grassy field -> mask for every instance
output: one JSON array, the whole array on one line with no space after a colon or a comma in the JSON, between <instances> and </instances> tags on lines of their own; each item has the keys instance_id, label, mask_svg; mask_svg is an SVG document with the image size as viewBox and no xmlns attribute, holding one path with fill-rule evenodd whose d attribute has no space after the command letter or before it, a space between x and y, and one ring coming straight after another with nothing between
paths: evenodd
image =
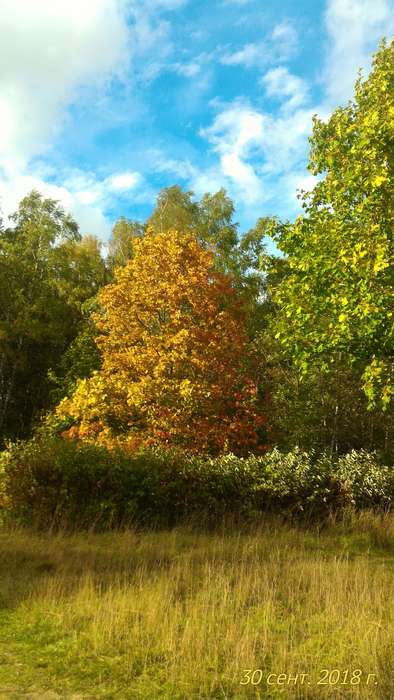
<instances>
[{"instance_id":1,"label":"grassy field","mask_svg":"<svg viewBox=\"0 0 394 700\"><path fill-rule=\"evenodd\" d=\"M272 519L244 533L228 526L211 533L185 527L165 532L127 532L96 534L34 534L24 530L0 531L0 699L75 700L116 699L167 700L269 698L375 698L386 700L394 698L394 518L366 513L333 523L322 530L286 526Z\"/></svg>"}]
</instances>

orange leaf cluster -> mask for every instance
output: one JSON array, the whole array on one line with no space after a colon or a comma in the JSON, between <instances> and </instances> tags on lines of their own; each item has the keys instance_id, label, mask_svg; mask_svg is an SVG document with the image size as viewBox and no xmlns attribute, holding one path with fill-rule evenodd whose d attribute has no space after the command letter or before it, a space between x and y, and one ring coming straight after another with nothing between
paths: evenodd
<instances>
[{"instance_id":1,"label":"orange leaf cluster","mask_svg":"<svg viewBox=\"0 0 394 700\"><path fill-rule=\"evenodd\" d=\"M103 358L102 369L87 380L80 382L73 397L63 400L57 410L59 415L73 419L73 435L77 429L78 438L112 442L177 445L189 450L212 452L231 451L239 453L259 447L259 431L265 420L256 409L256 387L247 371L247 338L243 308L237 296L230 276L213 270L213 252L202 247L193 236L172 230L165 233L147 232L144 237L135 241L134 255L127 265L117 270L114 283L104 287L99 296L101 312L94 317L100 333L97 342Z\"/></svg>"}]
</instances>

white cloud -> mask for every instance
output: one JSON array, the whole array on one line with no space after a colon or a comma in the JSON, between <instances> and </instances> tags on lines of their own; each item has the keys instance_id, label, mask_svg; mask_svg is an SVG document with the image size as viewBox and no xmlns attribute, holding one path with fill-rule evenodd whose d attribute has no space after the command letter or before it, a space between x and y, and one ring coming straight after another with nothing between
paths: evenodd
<instances>
[{"instance_id":1,"label":"white cloud","mask_svg":"<svg viewBox=\"0 0 394 700\"><path fill-rule=\"evenodd\" d=\"M270 64L285 61L294 53L298 45L298 35L293 25L289 21L275 25L272 31L263 41L255 43L248 43L241 48L234 51L225 53L219 60L223 65L236 66L242 66L246 68L261 67Z\"/></svg>"},{"instance_id":2,"label":"white cloud","mask_svg":"<svg viewBox=\"0 0 394 700\"><path fill-rule=\"evenodd\" d=\"M134 188L141 180L141 175L136 172L126 172L110 177L108 183L110 189L114 190L118 190L127 191Z\"/></svg>"},{"instance_id":3,"label":"white cloud","mask_svg":"<svg viewBox=\"0 0 394 700\"><path fill-rule=\"evenodd\" d=\"M162 14L176 10L188 2L188 0L121 0L126 5L130 22L132 35L131 53L134 65L134 72L138 74L138 82L144 81L148 83L156 79L162 71L171 68L176 70L170 60L173 56L174 47L171 35L171 24L169 20L162 18Z\"/></svg>"},{"instance_id":4,"label":"white cloud","mask_svg":"<svg viewBox=\"0 0 394 700\"><path fill-rule=\"evenodd\" d=\"M127 61L129 36L125 15L119 0L96 0L90 3L77 0L35 0L31 3L24 0L1 0L0 25L0 39L1 43L0 70L0 196L3 209L7 213L15 209L20 199L33 187L47 196L54 197L73 212L82 228L104 235L108 234L109 224L104 215L96 189L80 191L68 187L66 182L60 186L48 182L38 167L30 165L33 158L44 155L50 148L54 138L66 124L67 107L78 99L81 89L89 89L97 97L114 76L120 77Z\"/></svg>"},{"instance_id":5,"label":"white cloud","mask_svg":"<svg viewBox=\"0 0 394 700\"><path fill-rule=\"evenodd\" d=\"M223 0L222 4L225 5L233 5L244 6L254 1L252 0Z\"/></svg>"},{"instance_id":6,"label":"white cloud","mask_svg":"<svg viewBox=\"0 0 394 700\"><path fill-rule=\"evenodd\" d=\"M154 12L158 10L168 11L172 11L177 9L181 7L186 4L188 0L145 0L144 4L145 10ZM132 0L134 1L129 3L135 7L141 7L141 0Z\"/></svg>"},{"instance_id":7,"label":"white cloud","mask_svg":"<svg viewBox=\"0 0 394 700\"><path fill-rule=\"evenodd\" d=\"M172 174L181 181L187 182L187 186L199 197L208 192L215 192L229 184L228 183L222 171L217 166L203 170L189 160L169 158L161 151L152 149L149 153L155 172L166 172Z\"/></svg>"},{"instance_id":8,"label":"white cloud","mask_svg":"<svg viewBox=\"0 0 394 700\"><path fill-rule=\"evenodd\" d=\"M223 174L218 167L213 167L203 171L196 169L190 181L190 186L192 190L196 195L201 197L206 193L214 193L218 191L223 187L228 188L228 182Z\"/></svg>"},{"instance_id":9,"label":"white cloud","mask_svg":"<svg viewBox=\"0 0 394 700\"><path fill-rule=\"evenodd\" d=\"M223 175L231 179L242 196L243 203L250 204L263 200L265 196L263 185L261 180L256 173L254 168L251 164L246 162L235 152L221 155L221 166Z\"/></svg>"},{"instance_id":10,"label":"white cloud","mask_svg":"<svg viewBox=\"0 0 394 700\"><path fill-rule=\"evenodd\" d=\"M271 42L281 48L281 54L283 58L289 58L296 50L298 46L298 34L293 24L289 21L285 21L275 25L275 26L271 34Z\"/></svg>"},{"instance_id":11,"label":"white cloud","mask_svg":"<svg viewBox=\"0 0 394 700\"><path fill-rule=\"evenodd\" d=\"M127 92L133 89L135 73L138 69L143 78L151 79L161 70L163 59L171 53L170 24L160 15L178 8L188 0L94 0L84 2L80 0L0 0L0 125L0 204L5 215L15 210L20 200L32 188L57 199L73 213L82 229L107 237L111 226L105 215L106 208L112 206L114 199L133 192L133 202L152 198L152 193L139 173L132 171L120 172L98 179L89 173L78 171L71 172L61 162L55 173L47 166L43 167L43 158L51 162L51 148L64 130L71 127L70 106L89 107L96 103L98 112L95 128L102 117L102 105L106 103L113 80L127 81ZM184 68L185 75L192 76L198 71L191 63Z\"/></svg>"},{"instance_id":12,"label":"white cloud","mask_svg":"<svg viewBox=\"0 0 394 700\"><path fill-rule=\"evenodd\" d=\"M121 70L127 50L128 35L126 23L116 0L98 0L82 3L78 0L35 0L31 3L21 0L1 0L0 25L1 54L0 63L0 121L6 124L0 145L0 156L3 167L24 166L32 156L41 153L50 144L56 130L59 126L64 108L76 95L78 88L87 85L100 86L115 73Z\"/></svg>"},{"instance_id":13,"label":"white cloud","mask_svg":"<svg viewBox=\"0 0 394 700\"><path fill-rule=\"evenodd\" d=\"M394 32L394 3L390 0L328 0L325 15L325 22L329 40L327 45L326 62L323 78L328 105L334 108L339 103L344 103L352 96L355 79L359 68L369 71L371 55L377 48L378 42L383 36L390 37Z\"/></svg>"},{"instance_id":14,"label":"white cloud","mask_svg":"<svg viewBox=\"0 0 394 700\"><path fill-rule=\"evenodd\" d=\"M268 58L267 54L268 54L267 48L265 44L250 43L246 45L241 49L232 53L225 54L221 59L221 63L225 65L239 65L250 68L265 62Z\"/></svg>"},{"instance_id":15,"label":"white cloud","mask_svg":"<svg viewBox=\"0 0 394 700\"><path fill-rule=\"evenodd\" d=\"M206 137L212 144L215 152L219 154L220 169L222 176L229 179L231 184L236 190L244 202L250 203L263 198L262 184L252 165L246 162L249 153L253 146L259 145L264 134L265 117L257 112L240 103L235 103L218 114L210 127L200 132L201 136Z\"/></svg>"},{"instance_id":16,"label":"white cloud","mask_svg":"<svg viewBox=\"0 0 394 700\"><path fill-rule=\"evenodd\" d=\"M288 21L275 25L273 29L261 42L247 44L234 51L228 51L218 59L222 64L247 68L265 68L266 72L259 81L268 97L276 97L280 104L276 114L252 107L243 97L227 105L217 100L211 101L211 106L217 109L218 113L210 126L199 133L211 143L212 149L218 156L218 162L204 173L200 172L191 179L191 186L198 192L204 189L210 191L225 186L243 207L249 208L251 204L263 206L268 200L273 200L279 187L285 194L286 202L293 208L294 193L290 191L287 180L293 172L301 168L305 158L313 111L304 107L309 98L308 87L305 81L293 74L283 64L298 48L298 34L292 23ZM267 65L273 66L267 71Z\"/></svg>"},{"instance_id":17,"label":"white cloud","mask_svg":"<svg viewBox=\"0 0 394 700\"><path fill-rule=\"evenodd\" d=\"M267 71L260 81L265 89L267 96L277 98L283 103L282 107L286 110L291 110L305 103L308 98L308 87L305 81L292 73L284 66L278 66Z\"/></svg>"},{"instance_id":18,"label":"white cloud","mask_svg":"<svg viewBox=\"0 0 394 700\"><path fill-rule=\"evenodd\" d=\"M200 132L202 136L206 136L215 146L217 151L221 152L235 149L239 152L248 144L254 140L258 140L261 136L263 128L263 116L240 102L236 102L217 115L213 123L209 128L205 129Z\"/></svg>"},{"instance_id":19,"label":"white cloud","mask_svg":"<svg viewBox=\"0 0 394 700\"><path fill-rule=\"evenodd\" d=\"M77 201L85 205L97 204L97 206L104 207L109 204L114 196L121 197L127 195L131 191L140 191L144 186L144 180L140 173L134 172L124 172L112 175L99 181L94 174L88 174L78 171L74 171L65 178L64 183L72 197Z\"/></svg>"},{"instance_id":20,"label":"white cloud","mask_svg":"<svg viewBox=\"0 0 394 700\"><path fill-rule=\"evenodd\" d=\"M85 205L90 205L95 203L99 198L99 192L92 190L82 190L75 193L76 200Z\"/></svg>"},{"instance_id":21,"label":"white cloud","mask_svg":"<svg viewBox=\"0 0 394 700\"><path fill-rule=\"evenodd\" d=\"M114 197L120 197L127 196L132 190L134 199L140 201L146 197L146 185L142 176L135 172L121 172L100 180L92 173L75 170L64 174L62 185L47 181L41 173L31 174L15 173L12 180L0 179L0 202L4 203L2 208L3 213L7 216L17 209L19 201L34 188L45 196L58 200L77 220L83 233L89 232L107 239L111 230L111 224L104 215L105 208L112 203Z\"/></svg>"},{"instance_id":22,"label":"white cloud","mask_svg":"<svg viewBox=\"0 0 394 700\"><path fill-rule=\"evenodd\" d=\"M283 63L297 48L297 35L291 23L283 23L276 26L268 39L227 52L220 59L223 64L265 69L260 81L267 97L278 99L278 108L269 112L251 105L243 97L227 105L215 100L209 104L218 111L211 125L199 133L210 142L218 160L205 172L197 172L191 182L196 191L213 191L224 185L247 212L254 203L262 211L269 206L281 216L292 216L300 211L300 203L297 198L297 190L312 190L317 180L306 171L308 139L312 129L312 116L316 113L325 120L334 108L351 97L358 68L363 67L368 73L372 54L377 48L379 40L385 35L389 38L394 32L394 0L327 0L324 18L328 38L324 50L324 69L321 82L322 98L312 106L309 91L312 85L290 71Z\"/></svg>"},{"instance_id":23,"label":"white cloud","mask_svg":"<svg viewBox=\"0 0 394 700\"><path fill-rule=\"evenodd\" d=\"M159 150L152 150L149 155L151 156L153 165L154 172L168 172L182 179L185 179L194 177L196 173L196 167L188 160L179 160L168 157Z\"/></svg>"},{"instance_id":24,"label":"white cloud","mask_svg":"<svg viewBox=\"0 0 394 700\"><path fill-rule=\"evenodd\" d=\"M268 172L278 173L279 172L288 172L305 160L307 149L307 140L312 128L312 117L316 110L314 109L299 108L292 113L276 117L270 115L265 135L264 144L264 153L265 157L264 170Z\"/></svg>"},{"instance_id":25,"label":"white cloud","mask_svg":"<svg viewBox=\"0 0 394 700\"><path fill-rule=\"evenodd\" d=\"M254 170L253 166L246 162L247 155L259 141L262 132L261 115L245 105L238 103L232 105L222 106L221 110L217 115L211 126L200 131L200 136L207 139L213 150L219 157L219 162L204 170L195 163L188 160L169 158L159 150L153 150L147 155L151 158L155 172L168 172L187 184L198 197L208 192L215 192L224 187L241 201L245 203L252 203L264 197L260 180Z\"/></svg>"},{"instance_id":26,"label":"white cloud","mask_svg":"<svg viewBox=\"0 0 394 700\"><path fill-rule=\"evenodd\" d=\"M186 77L192 77L200 73L201 67L198 63L194 62L186 63L180 63L178 62L171 65L172 69L177 73Z\"/></svg>"},{"instance_id":27,"label":"white cloud","mask_svg":"<svg viewBox=\"0 0 394 700\"><path fill-rule=\"evenodd\" d=\"M45 196L59 201L66 209L72 213L78 222L83 233L93 233L105 239L109 236L111 228L110 224L104 215L102 209L99 205L95 206L95 198L86 197L85 202L80 192L73 192L67 187L49 183L36 175L16 174L12 180L0 180L0 201L2 205L3 212L6 216L16 210L21 199L34 188Z\"/></svg>"},{"instance_id":28,"label":"white cloud","mask_svg":"<svg viewBox=\"0 0 394 700\"><path fill-rule=\"evenodd\" d=\"M211 126L201 131L201 135L208 139L219 158L217 169L221 177L234 191L239 199L245 204L262 202L273 196L279 178L286 176L299 169L305 158L308 136L310 132L313 110L297 107L295 102L290 108L277 116L259 111L244 102L238 101L224 108L218 113Z\"/></svg>"}]
</instances>

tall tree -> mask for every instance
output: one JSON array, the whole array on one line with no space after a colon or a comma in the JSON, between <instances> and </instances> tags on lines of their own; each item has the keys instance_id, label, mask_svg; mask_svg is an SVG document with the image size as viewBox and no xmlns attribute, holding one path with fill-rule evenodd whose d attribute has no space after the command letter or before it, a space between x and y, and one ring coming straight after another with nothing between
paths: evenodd
<instances>
[{"instance_id":1,"label":"tall tree","mask_svg":"<svg viewBox=\"0 0 394 700\"><path fill-rule=\"evenodd\" d=\"M247 246L246 241L242 249L239 244L238 224L234 222L235 207L233 202L224 189L212 194L208 193L204 194L200 201L193 199L194 195L193 191L183 191L180 186L176 185L164 189L158 194L156 206L146 224L155 231L162 233L170 229L174 229L193 234L201 245L213 251L215 258L215 264L220 271L229 272L238 275L245 271L247 261L245 255Z\"/></svg>"},{"instance_id":2,"label":"tall tree","mask_svg":"<svg viewBox=\"0 0 394 700\"><path fill-rule=\"evenodd\" d=\"M147 221L147 225L153 230L158 233L164 233L172 228L187 233L194 232L198 229L199 213L199 208L198 203L193 201L194 192L190 191L183 191L179 185L175 185L170 187L162 189L158 194L155 208Z\"/></svg>"},{"instance_id":3,"label":"tall tree","mask_svg":"<svg viewBox=\"0 0 394 700\"><path fill-rule=\"evenodd\" d=\"M114 225L109 243L108 260L109 268L113 269L117 266L126 264L130 260L133 255L134 245L134 239L140 237L144 234L145 226L140 222L130 220L122 216Z\"/></svg>"},{"instance_id":4,"label":"tall tree","mask_svg":"<svg viewBox=\"0 0 394 700\"><path fill-rule=\"evenodd\" d=\"M103 311L95 316L100 333L97 342L102 354L102 368L89 379L80 382L73 396L60 404L57 411L59 417L71 423L70 435L107 442L115 439L180 445L190 450L216 452L229 449L239 453L259 448L260 430L264 422L256 404L256 388L248 366L248 345L242 301L238 297L231 277L214 269L214 253L203 248L190 233L180 233L174 230L158 233L148 230L144 237L136 241L133 257L125 267L116 269L114 283L106 286L98 296Z\"/></svg>"},{"instance_id":5,"label":"tall tree","mask_svg":"<svg viewBox=\"0 0 394 700\"><path fill-rule=\"evenodd\" d=\"M64 396L68 394L74 389L78 379L87 377L100 367L100 356L95 342L96 330L91 318L91 313L96 305L96 297L99 290L110 280L110 273L101 254L101 244L93 235L86 235L78 242L68 242L59 248L58 252L61 262L59 266L58 285L63 298L67 301L72 321L70 328L70 340L61 356L51 366L48 372L48 377L52 385L50 392L51 404L56 403Z\"/></svg>"},{"instance_id":6,"label":"tall tree","mask_svg":"<svg viewBox=\"0 0 394 700\"><path fill-rule=\"evenodd\" d=\"M382 408L388 407L394 391L394 140L394 44L382 45L374 58L371 73L365 81L360 76L356 83L354 99L344 107L336 109L327 122L314 118L309 169L320 178L313 190L302 196L304 214L291 224L273 226L273 234L279 247L286 257L285 267L279 260L282 270L272 294L278 310L274 323L276 337L305 375L317 365L323 369L348 363L361 378L361 383L371 405L379 403ZM341 390L338 373L338 401ZM275 272L278 263L274 262L271 269Z\"/></svg>"},{"instance_id":7,"label":"tall tree","mask_svg":"<svg viewBox=\"0 0 394 700\"><path fill-rule=\"evenodd\" d=\"M97 291L97 267L99 263L99 252L92 239L81 239L76 223L56 201L43 198L38 192L34 191L22 200L16 213L11 217L12 225L0 231L0 436L23 436L28 433L32 419L48 406L50 384L47 371L58 364L60 357L77 332L83 301Z\"/></svg>"}]
</instances>

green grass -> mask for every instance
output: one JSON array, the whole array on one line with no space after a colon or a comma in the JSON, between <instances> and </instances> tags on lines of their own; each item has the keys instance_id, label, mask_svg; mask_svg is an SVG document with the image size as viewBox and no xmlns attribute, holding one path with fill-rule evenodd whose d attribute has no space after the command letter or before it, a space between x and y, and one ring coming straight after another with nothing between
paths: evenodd
<instances>
[{"instance_id":1,"label":"green grass","mask_svg":"<svg viewBox=\"0 0 394 700\"><path fill-rule=\"evenodd\" d=\"M211 533L185 527L163 532L120 532L116 533L40 534L18 529L0 531L0 700L111 699L168 700L270 698L361 698L394 699L394 655L394 517L365 514L349 515L319 531L287 526L271 518L252 531L223 528ZM340 669L340 681L350 680L355 669L362 669L360 684L317 685L321 669ZM310 674L295 684L266 683L269 674ZM261 669L262 680L257 686L241 685L245 669Z\"/></svg>"}]
</instances>

